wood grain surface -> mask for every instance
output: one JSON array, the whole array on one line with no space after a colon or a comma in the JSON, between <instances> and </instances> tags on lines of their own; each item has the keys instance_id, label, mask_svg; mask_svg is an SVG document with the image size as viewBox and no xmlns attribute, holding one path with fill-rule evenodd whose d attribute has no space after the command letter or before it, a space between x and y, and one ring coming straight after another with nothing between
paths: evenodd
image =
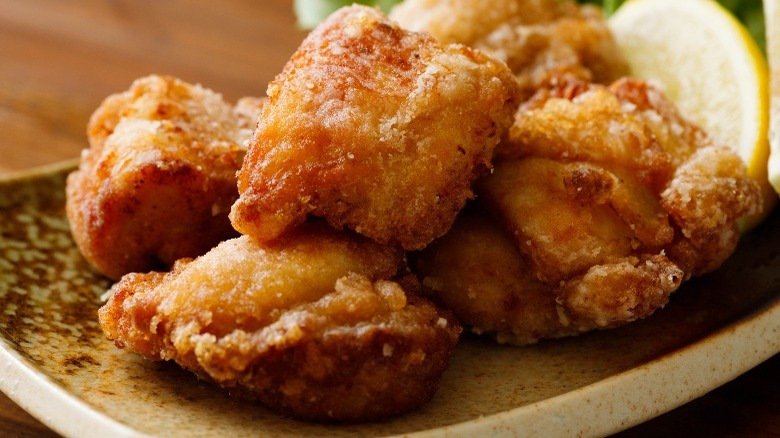
<instances>
[{"instance_id":1,"label":"wood grain surface","mask_svg":"<svg viewBox=\"0 0 780 438\"><path fill-rule=\"evenodd\" d=\"M151 73L168 74L215 89L232 102L245 95L263 96L267 84L278 72L306 34L296 29L290 0L234 0L218 2L206 0L70 0L0 0L0 175L74 157L86 146L85 126L91 113L108 94L127 89L134 79ZM705 396L653 420L624 432L620 436L780 436L780 356L776 356L755 369ZM0 437L43 437L56 435L0 393Z\"/></svg>"}]
</instances>

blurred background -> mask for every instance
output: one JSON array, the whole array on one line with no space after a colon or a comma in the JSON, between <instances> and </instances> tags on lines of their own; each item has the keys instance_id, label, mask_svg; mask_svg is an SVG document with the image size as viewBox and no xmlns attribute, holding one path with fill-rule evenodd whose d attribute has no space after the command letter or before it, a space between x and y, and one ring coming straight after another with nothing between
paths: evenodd
<instances>
[{"instance_id":1,"label":"blurred background","mask_svg":"<svg viewBox=\"0 0 780 438\"><path fill-rule=\"evenodd\" d=\"M277 74L306 34L296 27L290 0L225 0L218 2L203 0L22 0L0 0L0 173L27 168L77 156L86 145L85 127L90 115L107 95L128 89L133 79L153 73L174 75L188 82L199 83L221 93L229 102L246 95L264 96L267 83Z\"/></svg>"},{"instance_id":2,"label":"blurred background","mask_svg":"<svg viewBox=\"0 0 780 438\"><path fill-rule=\"evenodd\" d=\"M221 93L231 102L243 96L263 96L268 83L279 72L306 34L296 27L291 0L224 0L219 2L203 0L0 0L0 175L76 157L87 144L85 130L89 116L107 95L126 90L134 79L153 73L173 75L192 83L199 83ZM620 434L625 437L650 436L780 436L780 409L777 387L780 356L776 356L751 372L697 400L656 419ZM55 436L49 430L0 393L0 436Z\"/></svg>"}]
</instances>

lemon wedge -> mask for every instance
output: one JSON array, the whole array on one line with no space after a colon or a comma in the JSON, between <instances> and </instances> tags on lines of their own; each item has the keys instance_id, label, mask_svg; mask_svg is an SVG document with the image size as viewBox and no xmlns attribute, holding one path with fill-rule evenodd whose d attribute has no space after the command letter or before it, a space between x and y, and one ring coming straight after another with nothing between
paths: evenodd
<instances>
[{"instance_id":1,"label":"lemon wedge","mask_svg":"<svg viewBox=\"0 0 780 438\"><path fill-rule=\"evenodd\" d=\"M739 227L745 232L757 225L766 217L777 200L777 195L769 182L767 165L769 157L768 127L769 119L769 97L768 68L763 55L743 25L727 10L713 0L628 0L609 20L609 25L630 66L632 75L642 79L656 81L662 85L667 96L676 103L682 114L705 129L716 140L733 148L746 163L749 175L761 184L764 201L763 213L742 219Z\"/></svg>"}]
</instances>

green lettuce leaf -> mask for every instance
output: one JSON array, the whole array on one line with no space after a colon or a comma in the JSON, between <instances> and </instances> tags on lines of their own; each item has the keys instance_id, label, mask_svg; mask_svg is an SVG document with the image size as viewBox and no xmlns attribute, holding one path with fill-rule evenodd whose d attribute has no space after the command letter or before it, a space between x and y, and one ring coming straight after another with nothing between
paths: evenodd
<instances>
[{"instance_id":1,"label":"green lettuce leaf","mask_svg":"<svg viewBox=\"0 0 780 438\"><path fill-rule=\"evenodd\" d=\"M304 29L312 29L333 12L341 7L350 5L354 3L362 4L372 6L377 6L387 14L395 4L402 2L399 0L294 0L293 7L300 27Z\"/></svg>"},{"instance_id":2,"label":"green lettuce leaf","mask_svg":"<svg viewBox=\"0 0 780 438\"><path fill-rule=\"evenodd\" d=\"M300 27L307 29L312 29L330 14L341 7L356 3L380 7L386 14L396 4L403 0L294 0L294 10ZM762 0L716 0L721 4L743 23L763 51L765 51L765 34L763 8ZM579 0L582 2L593 3L602 7L607 16L611 15L627 0Z\"/></svg>"}]
</instances>

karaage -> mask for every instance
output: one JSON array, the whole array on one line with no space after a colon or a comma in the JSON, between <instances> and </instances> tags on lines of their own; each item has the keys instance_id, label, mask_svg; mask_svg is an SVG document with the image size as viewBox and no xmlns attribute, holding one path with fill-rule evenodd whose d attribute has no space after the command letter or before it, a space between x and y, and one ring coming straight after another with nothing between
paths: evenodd
<instances>
[{"instance_id":1,"label":"karaage","mask_svg":"<svg viewBox=\"0 0 780 438\"><path fill-rule=\"evenodd\" d=\"M747 176L745 166L734 152L716 143L702 130L684 119L660 91L643 82L625 78L608 87L580 82L553 82L522 105L505 141L497 147L493 174L482 177L477 184L480 206L494 216L494 222L464 218L455 223L452 236L446 236L419 255L416 268L437 298L452 306L461 321L476 331L493 333L500 340L519 344L600 328L614 327L649 315L662 306L685 279L714 270L734 251L739 238L736 219L761 209L758 184ZM498 249L492 255L474 248L480 240ZM463 266L471 266L472 278L462 278Z\"/></svg>"},{"instance_id":2,"label":"karaage","mask_svg":"<svg viewBox=\"0 0 780 438\"><path fill-rule=\"evenodd\" d=\"M579 332L576 327L564 325L559 321L556 311L557 304L549 285L538 280L533 273L527 256L521 253L512 237L482 209L469 205L458 217L450 231L421 252L410 254L410 262L421 277L429 293L444 307L453 311L461 321L468 325L473 332L495 337L500 343L527 344L532 343L543 337L547 338L573 335Z\"/></svg>"},{"instance_id":3,"label":"karaage","mask_svg":"<svg viewBox=\"0 0 780 438\"><path fill-rule=\"evenodd\" d=\"M477 176L489 167L494 146L509 126L518 103L515 78L503 63L462 45L442 45L426 34L407 32L385 18L378 10L358 5L338 10L309 35L268 90L268 99L239 175L239 197L230 214L235 229L262 241L270 241L313 216L325 218L334 228L348 227L381 243L399 244L408 249L419 249L448 230L459 210L472 195L471 184Z\"/></svg>"},{"instance_id":4,"label":"karaage","mask_svg":"<svg viewBox=\"0 0 780 438\"><path fill-rule=\"evenodd\" d=\"M112 288L110 300L99 311L102 330L119 346L156 360L172 360L237 394L254 398L271 408L300 418L324 421L359 421L383 418L407 411L432 398L462 329L452 315L419 296L420 286L413 276L397 279L403 264L403 253L347 231L335 231L320 223L307 223L285 235L284 241L265 245L245 236L225 241L200 258L178 262L171 273L128 274Z\"/></svg>"},{"instance_id":5,"label":"karaage","mask_svg":"<svg viewBox=\"0 0 780 438\"><path fill-rule=\"evenodd\" d=\"M405 0L392 10L390 17L409 30L429 32L444 43L461 43L480 50L506 62L519 79L524 98L530 95L551 72L563 72L600 83L609 83L627 74L628 67L599 9L593 5L580 5L572 0Z\"/></svg>"},{"instance_id":6,"label":"karaage","mask_svg":"<svg viewBox=\"0 0 780 438\"><path fill-rule=\"evenodd\" d=\"M74 238L85 258L104 275L116 279L126 273L169 267L176 259L203 254L222 240L236 235L229 222L228 211L238 195L235 176L245 153L244 141L248 140L259 116L261 100L244 98L234 107L225 102L219 94L197 85L192 85L171 77L149 76L136 80L128 91L108 97L93 114L88 127L88 135L91 147L83 152L79 169L70 175L67 182L67 211Z\"/></svg>"},{"instance_id":7,"label":"karaage","mask_svg":"<svg viewBox=\"0 0 780 438\"><path fill-rule=\"evenodd\" d=\"M762 208L756 182L747 176L744 165L733 151L717 143L700 128L684 118L661 91L645 82L627 78L615 82L610 87L580 83L553 83L521 107L506 140L496 152L496 160L509 166L532 166L545 181L516 174L514 170L496 168L495 178L486 178L481 186L486 200L518 238L519 245L532 246L540 275L550 281L580 270L583 258L591 258L585 265L601 261L615 254L642 249L664 249L689 276L702 274L717 268L731 253L740 239L735 219L747 214L754 214ZM589 238L603 237L598 254L577 243L571 234L574 228ZM579 214L577 221L544 221L542 216ZM577 252L577 263L569 265L565 260ZM548 263L541 260L549 252L558 252ZM516 190L520 177L530 183ZM552 206L557 198L560 208ZM697 250L681 250L692 246Z\"/></svg>"}]
</instances>

